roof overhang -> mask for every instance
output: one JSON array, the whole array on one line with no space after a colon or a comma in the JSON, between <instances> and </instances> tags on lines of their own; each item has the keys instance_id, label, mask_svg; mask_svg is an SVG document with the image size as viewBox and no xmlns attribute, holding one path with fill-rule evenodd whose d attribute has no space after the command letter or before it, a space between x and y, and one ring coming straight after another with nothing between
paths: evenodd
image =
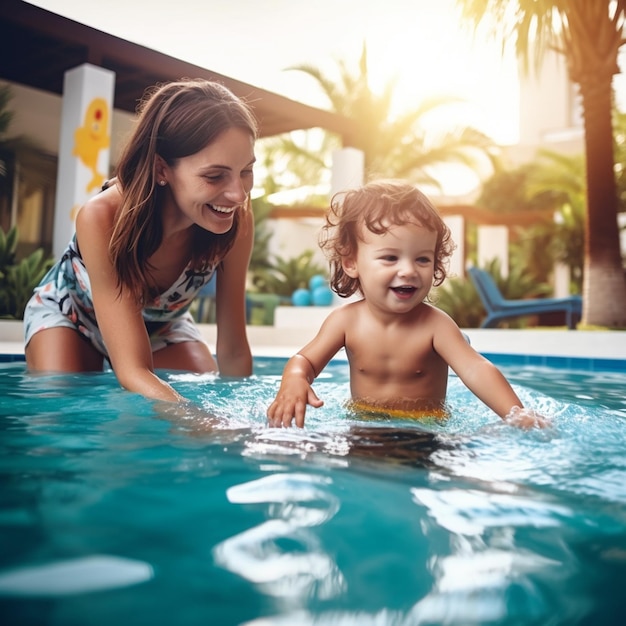
<instances>
[{"instance_id":1,"label":"roof overhang","mask_svg":"<svg viewBox=\"0 0 626 626\"><path fill-rule=\"evenodd\" d=\"M117 37L19 0L3 0L0 4L0 78L55 94L62 95L65 72L86 63L112 70L116 74L114 108L134 113L145 89L157 83L184 78L204 78L220 82L251 105L258 120L262 138L300 129L321 128L340 135L345 147L351 144L351 121L343 116L309 106Z\"/></svg>"}]
</instances>

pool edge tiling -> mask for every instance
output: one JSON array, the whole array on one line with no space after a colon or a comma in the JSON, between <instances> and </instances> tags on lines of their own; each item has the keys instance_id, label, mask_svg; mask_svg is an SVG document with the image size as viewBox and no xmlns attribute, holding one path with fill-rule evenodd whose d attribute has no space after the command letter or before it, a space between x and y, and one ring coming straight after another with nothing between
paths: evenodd
<instances>
[{"instance_id":1,"label":"pool edge tiling","mask_svg":"<svg viewBox=\"0 0 626 626\"><path fill-rule=\"evenodd\" d=\"M593 371L626 372L626 331L568 331L564 329L488 329L464 329L475 349L498 365L524 365ZM319 326L310 325L306 327L248 326L248 337L254 356L284 358L289 357L313 338ZM22 322L0 320L0 363L24 361ZM211 347L215 345L216 333L215 325L199 325L204 337ZM340 354L336 360L342 359Z\"/></svg>"},{"instance_id":2,"label":"pool edge tiling","mask_svg":"<svg viewBox=\"0 0 626 626\"><path fill-rule=\"evenodd\" d=\"M594 372L626 372L626 360L622 359L612 359L562 356L506 354L503 353L495 354L480 352L497 366L530 366L556 368L566 370L578 370Z\"/></svg>"}]
</instances>

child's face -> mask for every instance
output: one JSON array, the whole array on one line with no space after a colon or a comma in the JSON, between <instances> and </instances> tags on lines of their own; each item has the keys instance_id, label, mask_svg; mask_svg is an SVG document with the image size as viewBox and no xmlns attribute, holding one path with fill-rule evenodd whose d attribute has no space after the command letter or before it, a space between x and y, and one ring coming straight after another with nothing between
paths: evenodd
<instances>
[{"instance_id":1,"label":"child's face","mask_svg":"<svg viewBox=\"0 0 626 626\"><path fill-rule=\"evenodd\" d=\"M427 297L434 279L437 233L418 224L392 225L387 232L381 235L373 233L364 227L361 232L362 240L359 241L356 257L344 260L343 267L348 275L359 280L363 295L370 304L389 312L405 313L413 309Z\"/></svg>"},{"instance_id":2,"label":"child's face","mask_svg":"<svg viewBox=\"0 0 626 626\"><path fill-rule=\"evenodd\" d=\"M247 131L237 128L230 128L219 135L217 139L195 154L182 158L172 167L162 163L162 179L166 180L177 215L189 223L194 223L211 232L221 234L228 232L233 224L235 211L245 207L248 195L253 185L254 139Z\"/></svg>"}]
</instances>

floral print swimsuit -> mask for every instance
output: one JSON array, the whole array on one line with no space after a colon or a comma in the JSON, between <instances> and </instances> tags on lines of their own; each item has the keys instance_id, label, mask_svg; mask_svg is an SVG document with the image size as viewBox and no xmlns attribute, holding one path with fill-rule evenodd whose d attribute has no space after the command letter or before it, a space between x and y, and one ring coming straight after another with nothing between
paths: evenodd
<instances>
[{"instance_id":1,"label":"floral print swimsuit","mask_svg":"<svg viewBox=\"0 0 626 626\"><path fill-rule=\"evenodd\" d=\"M91 342L100 353L108 358L108 353L95 317L89 277L74 235L62 257L40 282L26 308L24 316L25 343L27 344L35 333L51 327L66 327L74 329ZM150 339L153 352L171 344L189 341L204 341L189 312L189 308L194 298L200 290L212 277L215 267L199 273L188 266L173 285L144 308L143 316Z\"/></svg>"}]
</instances>

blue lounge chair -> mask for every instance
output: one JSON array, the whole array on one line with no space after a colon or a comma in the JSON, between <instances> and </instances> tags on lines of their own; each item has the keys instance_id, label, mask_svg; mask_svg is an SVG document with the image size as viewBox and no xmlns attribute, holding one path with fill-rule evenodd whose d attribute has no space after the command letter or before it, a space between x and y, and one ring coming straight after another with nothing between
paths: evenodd
<instances>
[{"instance_id":1,"label":"blue lounge chair","mask_svg":"<svg viewBox=\"0 0 626 626\"><path fill-rule=\"evenodd\" d=\"M564 312L566 317L566 323L569 329L575 329L575 318L580 319L582 312L582 298L576 295L559 298L544 298L513 300L508 300L503 297L495 281L489 272L472 266L468 271L471 279L476 288L488 315L481 324L481 328L495 328L501 320L545 313Z\"/></svg>"}]
</instances>

